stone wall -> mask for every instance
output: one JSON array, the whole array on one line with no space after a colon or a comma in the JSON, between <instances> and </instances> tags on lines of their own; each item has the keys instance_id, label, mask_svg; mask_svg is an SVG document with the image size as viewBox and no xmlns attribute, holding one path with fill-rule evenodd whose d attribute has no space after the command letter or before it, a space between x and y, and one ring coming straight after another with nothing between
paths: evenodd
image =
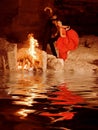
<instances>
[{"instance_id":1,"label":"stone wall","mask_svg":"<svg viewBox=\"0 0 98 130\"><path fill-rule=\"evenodd\" d=\"M9 25L4 27L3 32L4 30L4 34L6 34L9 39L17 40L18 43L18 39L20 41L26 40L25 39L29 33L34 33L35 39L36 37L39 41L42 38L43 34L43 28L45 20L44 18L43 11L44 13L44 8L47 6L53 6L53 0L48 0L46 3L46 0L18 0L17 3L18 3L17 6L17 11L18 11L17 15L14 16L11 20L12 20L10 25L9 23ZM10 3L12 4L11 1ZM15 6L14 7L15 9ZM13 13L13 10L12 11Z\"/></svg>"},{"instance_id":2,"label":"stone wall","mask_svg":"<svg viewBox=\"0 0 98 130\"><path fill-rule=\"evenodd\" d=\"M0 36L7 36L7 38L13 42L13 41L18 42L25 40L25 37L26 39L28 33L34 33L36 38L42 42L43 36L44 38L43 34L45 19L43 12L43 9L47 6L53 7L59 17L64 23L64 24L68 24L73 28L80 34L97 34L98 32L98 25L97 27L98 19L98 1L96 0L72 0L2 0L4 1L0 1L0 17L1 15L0 22Z\"/></svg>"}]
</instances>

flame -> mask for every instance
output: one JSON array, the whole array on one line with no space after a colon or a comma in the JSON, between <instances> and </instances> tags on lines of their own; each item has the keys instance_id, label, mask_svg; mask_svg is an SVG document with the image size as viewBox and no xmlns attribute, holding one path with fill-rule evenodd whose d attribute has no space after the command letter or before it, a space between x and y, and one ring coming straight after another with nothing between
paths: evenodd
<instances>
[{"instance_id":1,"label":"flame","mask_svg":"<svg viewBox=\"0 0 98 130\"><path fill-rule=\"evenodd\" d=\"M38 50L39 45L38 42L34 37L32 33L30 35L29 33L27 37L28 37L26 44L27 47L26 48L22 48L20 51L20 59L17 61L19 61L18 64L18 69L22 69L25 70L23 69L29 70L33 70L31 69L38 65L35 64L39 64L41 61L40 62L41 58L39 58L40 56L40 54Z\"/></svg>"},{"instance_id":2,"label":"flame","mask_svg":"<svg viewBox=\"0 0 98 130\"><path fill-rule=\"evenodd\" d=\"M32 56L34 60L37 60L37 56L36 47L40 46L39 45L37 40L35 38L34 40L33 34L29 34L28 37L30 46L29 51L30 55Z\"/></svg>"}]
</instances>

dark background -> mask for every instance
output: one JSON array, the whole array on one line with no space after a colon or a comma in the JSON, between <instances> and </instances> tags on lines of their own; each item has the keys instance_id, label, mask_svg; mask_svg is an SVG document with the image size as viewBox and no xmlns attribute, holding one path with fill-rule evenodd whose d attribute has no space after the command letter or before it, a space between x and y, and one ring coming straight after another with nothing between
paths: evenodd
<instances>
[{"instance_id":1,"label":"dark background","mask_svg":"<svg viewBox=\"0 0 98 130\"><path fill-rule=\"evenodd\" d=\"M54 0L0 0L0 37L5 37L9 40L13 42L20 42L26 39L28 33L34 33L36 39L37 38L41 43L44 36L43 31L44 33L45 16L44 18L43 9L47 6L51 6L58 16L61 21L62 19L63 24L67 24L69 25L77 31L80 36L83 35L98 35L98 0Z\"/></svg>"}]
</instances>

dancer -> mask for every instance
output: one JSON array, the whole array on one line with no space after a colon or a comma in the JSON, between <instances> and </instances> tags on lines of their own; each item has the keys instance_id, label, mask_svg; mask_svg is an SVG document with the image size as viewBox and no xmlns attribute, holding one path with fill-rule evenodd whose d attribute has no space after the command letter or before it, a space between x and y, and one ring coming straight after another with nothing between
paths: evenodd
<instances>
[{"instance_id":1,"label":"dancer","mask_svg":"<svg viewBox=\"0 0 98 130\"><path fill-rule=\"evenodd\" d=\"M58 24L60 35L61 36L57 39L56 43L56 47L58 52L58 57L63 59L64 60L68 59L67 58L68 52L72 50L75 50L77 48L79 41L79 37L76 31L72 29L70 29L70 26L66 26L62 25L62 22L60 21L58 21Z\"/></svg>"},{"instance_id":2,"label":"dancer","mask_svg":"<svg viewBox=\"0 0 98 130\"><path fill-rule=\"evenodd\" d=\"M53 55L57 57L56 50L55 49L54 42L58 39L59 35L57 27L56 23L57 25L57 16L54 14L53 13L52 9L50 7L46 7L44 10L45 12L48 11L50 12L48 12L49 16L48 14L48 19L45 27L44 34L44 39L42 47L42 50L46 51L47 47L48 43L49 44Z\"/></svg>"}]
</instances>

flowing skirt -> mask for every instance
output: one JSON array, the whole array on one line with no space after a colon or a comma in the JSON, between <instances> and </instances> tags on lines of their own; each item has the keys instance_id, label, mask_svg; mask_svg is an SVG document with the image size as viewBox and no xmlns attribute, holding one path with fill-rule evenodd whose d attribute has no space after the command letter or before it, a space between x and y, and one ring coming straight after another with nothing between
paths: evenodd
<instances>
[{"instance_id":1,"label":"flowing skirt","mask_svg":"<svg viewBox=\"0 0 98 130\"><path fill-rule=\"evenodd\" d=\"M67 55L68 51L75 50L77 47L79 43L79 37L77 33L77 32L72 29L68 30L66 33L66 37L59 37L56 42L56 47L57 49L59 54L59 58L61 58L65 60L67 57Z\"/></svg>"}]
</instances>

